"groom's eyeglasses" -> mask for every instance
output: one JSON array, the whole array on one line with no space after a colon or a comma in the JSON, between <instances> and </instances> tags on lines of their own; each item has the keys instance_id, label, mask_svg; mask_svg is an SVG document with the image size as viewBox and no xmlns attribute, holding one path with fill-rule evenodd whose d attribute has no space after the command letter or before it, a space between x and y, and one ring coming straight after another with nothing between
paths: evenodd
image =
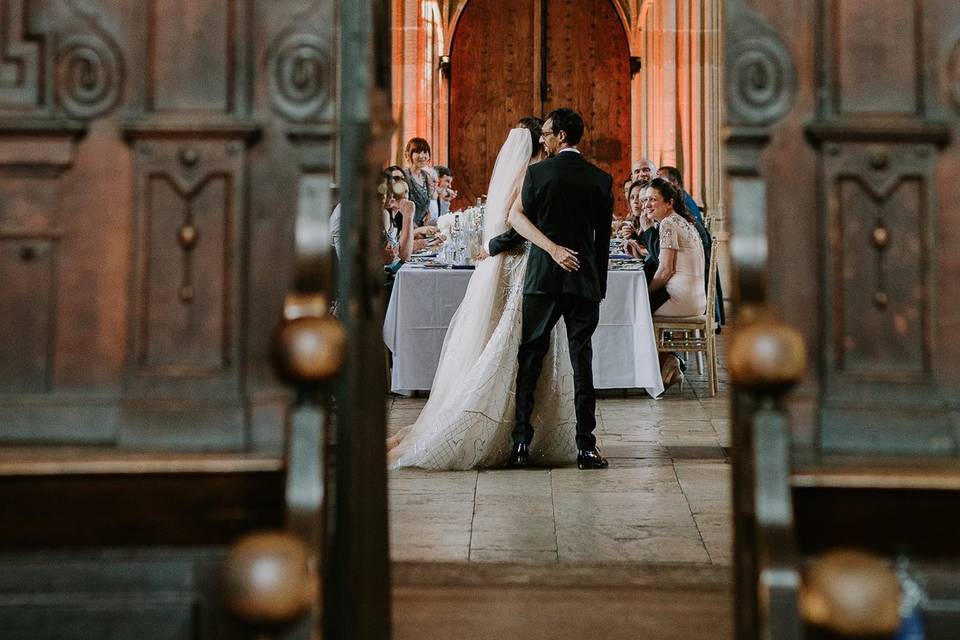
<instances>
[{"instance_id":1,"label":"groom's eyeglasses","mask_svg":"<svg viewBox=\"0 0 960 640\"><path fill-rule=\"evenodd\" d=\"M546 138L546 137L554 135L554 133L552 130L542 129L542 137Z\"/></svg>"}]
</instances>

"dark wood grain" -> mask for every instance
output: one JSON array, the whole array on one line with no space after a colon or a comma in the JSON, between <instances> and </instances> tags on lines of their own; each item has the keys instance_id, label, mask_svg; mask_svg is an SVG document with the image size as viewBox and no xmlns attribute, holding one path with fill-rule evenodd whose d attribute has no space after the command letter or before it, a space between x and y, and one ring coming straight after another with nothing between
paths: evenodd
<instances>
[{"instance_id":1,"label":"dark wood grain","mask_svg":"<svg viewBox=\"0 0 960 640\"><path fill-rule=\"evenodd\" d=\"M609 0L578 2L570 0L472 0L466 6L453 37L451 58L450 163L456 175L460 197L453 207L466 206L485 193L497 153L509 128L525 115L543 116L556 107L570 107L582 114L588 128L580 148L588 158L613 175L618 186L628 175L630 166L630 82L628 41L619 16ZM540 47L541 10L546 7L546 47ZM542 94L540 68L545 68L548 91ZM625 203L617 196L617 207L625 210Z\"/></svg>"},{"instance_id":2,"label":"dark wood grain","mask_svg":"<svg viewBox=\"0 0 960 640\"><path fill-rule=\"evenodd\" d=\"M626 204L620 196L619 185L629 176L631 159L630 133L631 129L630 57L628 41L620 18L610 1L549 0L547 15L547 67L550 90L544 105L544 113L559 107L571 107L583 116L587 130L579 147L586 157L612 175L614 179L616 206L625 213Z\"/></svg>"},{"instance_id":3,"label":"dark wood grain","mask_svg":"<svg viewBox=\"0 0 960 640\"><path fill-rule=\"evenodd\" d=\"M326 192L314 202L333 209L328 185L334 183L332 152L312 153L309 171L301 160L303 146L286 135L297 125L333 131L333 2L296 3L175 0L33 3L17 0L5 6L4 50L16 50L0 64L9 80L0 91L0 309L7 320L0 334L0 443L79 443L160 449L241 450L251 447L278 448L286 418L286 394L274 378L268 360L270 335L279 318L292 267L293 219L304 192L299 185L305 173ZM188 252L178 241L179 229L192 220L197 240Z\"/></svg>"},{"instance_id":4,"label":"dark wood grain","mask_svg":"<svg viewBox=\"0 0 960 640\"><path fill-rule=\"evenodd\" d=\"M497 154L509 130L523 117L541 114L541 106L536 97L539 78L535 76L535 57L540 53L535 47L535 16L539 3L534 0L471 0L464 10L453 37L451 48L450 130L450 164L456 175L456 184L460 195L452 208L468 206L486 192Z\"/></svg>"},{"instance_id":5,"label":"dark wood grain","mask_svg":"<svg viewBox=\"0 0 960 640\"><path fill-rule=\"evenodd\" d=\"M4 518L0 528L0 550L159 545L228 545L244 533L263 528L282 527L284 479L282 471L227 472L213 473L188 472L154 473L115 473L28 475L6 475L0 478L0 495L5 508L17 517Z\"/></svg>"}]
</instances>

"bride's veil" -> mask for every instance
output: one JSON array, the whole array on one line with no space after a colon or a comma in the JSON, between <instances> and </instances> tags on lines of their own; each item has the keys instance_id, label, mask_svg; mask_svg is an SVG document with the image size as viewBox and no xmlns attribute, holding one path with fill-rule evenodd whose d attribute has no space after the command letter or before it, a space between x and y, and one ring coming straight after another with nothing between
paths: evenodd
<instances>
[{"instance_id":1,"label":"bride's veil","mask_svg":"<svg viewBox=\"0 0 960 640\"><path fill-rule=\"evenodd\" d=\"M503 255L497 255L478 262L462 302L452 319L445 337L428 404L421 415L416 426L437 423L430 418L437 411L443 411L448 401L456 395L452 393L463 381L465 371L476 362L497 324L506 292L500 290L503 279ZM510 131L498 154L489 185L484 216L484 247L488 240L506 230L508 213L521 189L526 170L532 155L532 141L530 131L523 128L515 128Z\"/></svg>"},{"instance_id":2,"label":"bride's veil","mask_svg":"<svg viewBox=\"0 0 960 640\"><path fill-rule=\"evenodd\" d=\"M510 209L520 191L525 172L532 155L532 138L529 130L524 128L515 128L510 131L506 140L498 154L493 170L487 193L487 199L484 217L484 244L491 238L504 232L507 228L507 217Z\"/></svg>"}]
</instances>

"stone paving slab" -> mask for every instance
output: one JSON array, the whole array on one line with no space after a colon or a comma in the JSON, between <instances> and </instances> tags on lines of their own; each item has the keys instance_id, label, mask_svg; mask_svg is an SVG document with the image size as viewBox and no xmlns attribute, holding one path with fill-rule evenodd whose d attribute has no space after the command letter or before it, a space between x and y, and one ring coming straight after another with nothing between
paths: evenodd
<instances>
[{"instance_id":1,"label":"stone paving slab","mask_svg":"<svg viewBox=\"0 0 960 640\"><path fill-rule=\"evenodd\" d=\"M549 563L583 561L703 564L729 565L732 560L732 526L729 400L725 366L720 365L721 393L712 399L707 392L706 378L691 367L682 393L674 387L657 401L640 392L602 392L597 402L598 438L602 451L612 462L608 470L579 471L574 464L524 470L499 469L461 472L393 471L389 473L391 553L394 560ZM390 401L388 430L392 433L415 420L426 398L392 397Z\"/></svg>"}]
</instances>

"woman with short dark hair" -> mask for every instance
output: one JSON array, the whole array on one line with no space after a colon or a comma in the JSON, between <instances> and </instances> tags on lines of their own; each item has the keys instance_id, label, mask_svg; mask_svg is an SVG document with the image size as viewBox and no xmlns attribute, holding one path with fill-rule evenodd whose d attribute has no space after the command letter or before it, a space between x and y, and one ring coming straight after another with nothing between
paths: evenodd
<instances>
[{"instance_id":1,"label":"woman with short dark hair","mask_svg":"<svg viewBox=\"0 0 960 640\"><path fill-rule=\"evenodd\" d=\"M414 137L407 142L404 152L404 170L410 189L410 198L415 204L415 211L413 221L416 228L424 225L436 185L436 178L431 167L431 151L429 143L424 138Z\"/></svg>"}]
</instances>

